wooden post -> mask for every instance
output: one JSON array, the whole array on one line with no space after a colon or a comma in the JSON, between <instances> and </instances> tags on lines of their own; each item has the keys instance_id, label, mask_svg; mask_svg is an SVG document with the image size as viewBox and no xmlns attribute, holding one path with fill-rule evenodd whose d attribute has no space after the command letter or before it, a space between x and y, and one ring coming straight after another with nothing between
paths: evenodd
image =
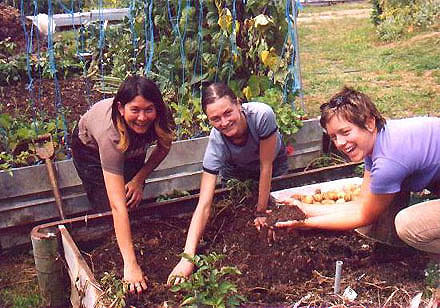
<instances>
[{"instance_id":1,"label":"wooden post","mask_svg":"<svg viewBox=\"0 0 440 308\"><path fill-rule=\"evenodd\" d=\"M46 229L37 231L35 227L31 233L31 238L33 249L35 264L40 292L44 305L50 307L63 307L67 306L67 294L62 259L59 250L60 235L57 228Z\"/></svg>"}]
</instances>

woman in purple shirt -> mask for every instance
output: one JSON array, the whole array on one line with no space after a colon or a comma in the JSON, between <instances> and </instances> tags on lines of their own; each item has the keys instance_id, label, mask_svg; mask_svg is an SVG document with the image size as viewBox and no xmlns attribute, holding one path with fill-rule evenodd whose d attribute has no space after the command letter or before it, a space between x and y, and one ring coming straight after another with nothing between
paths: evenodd
<instances>
[{"instance_id":1,"label":"woman in purple shirt","mask_svg":"<svg viewBox=\"0 0 440 308\"><path fill-rule=\"evenodd\" d=\"M402 241L415 248L429 253L438 260L440 255L440 199L423 202L411 206L407 203L410 192L418 192L426 188L436 195L440 192L440 118L422 117L386 121L380 114L368 96L352 89L346 87L321 106L321 125L326 131L337 148L349 157L351 161L365 161L365 170L361 190L361 198L349 205L327 206L298 204L308 217L303 221L291 221L278 223L276 227L299 228L317 228L335 230L347 230L369 225L388 230L388 234L396 234ZM391 239L380 239L387 242Z\"/></svg>"}]
</instances>

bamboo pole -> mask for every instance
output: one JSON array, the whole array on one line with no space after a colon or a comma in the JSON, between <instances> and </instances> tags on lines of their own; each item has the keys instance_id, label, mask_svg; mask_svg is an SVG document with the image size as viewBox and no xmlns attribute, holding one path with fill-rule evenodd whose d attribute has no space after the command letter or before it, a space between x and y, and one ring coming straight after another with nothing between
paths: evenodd
<instances>
[{"instance_id":1,"label":"bamboo pole","mask_svg":"<svg viewBox=\"0 0 440 308\"><path fill-rule=\"evenodd\" d=\"M35 264L40 292L44 305L50 307L67 307L66 285L64 277L63 264L59 251L60 234L56 227L44 231L44 233L36 232L35 227L31 233L31 238L33 249Z\"/></svg>"}]
</instances>

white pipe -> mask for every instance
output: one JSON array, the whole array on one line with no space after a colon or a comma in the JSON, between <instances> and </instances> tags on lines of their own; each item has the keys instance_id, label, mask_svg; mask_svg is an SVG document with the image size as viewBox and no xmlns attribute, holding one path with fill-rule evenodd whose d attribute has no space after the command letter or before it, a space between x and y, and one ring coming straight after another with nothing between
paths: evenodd
<instances>
[{"instance_id":1,"label":"white pipe","mask_svg":"<svg viewBox=\"0 0 440 308\"><path fill-rule=\"evenodd\" d=\"M343 262L341 261L336 261L335 279L334 286L334 294L338 294L340 291L340 287L341 275Z\"/></svg>"}]
</instances>

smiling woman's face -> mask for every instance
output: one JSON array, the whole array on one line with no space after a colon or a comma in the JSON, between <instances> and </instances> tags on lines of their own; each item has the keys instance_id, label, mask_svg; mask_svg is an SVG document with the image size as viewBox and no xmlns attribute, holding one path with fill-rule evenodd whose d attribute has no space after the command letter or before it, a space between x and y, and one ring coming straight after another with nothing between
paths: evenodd
<instances>
[{"instance_id":1,"label":"smiling woman's face","mask_svg":"<svg viewBox=\"0 0 440 308\"><path fill-rule=\"evenodd\" d=\"M227 137L233 138L240 137L243 132L246 128L245 119L241 111L240 104L232 102L228 96L224 96L213 103L208 104L206 107L206 114L211 124L224 135Z\"/></svg>"},{"instance_id":2,"label":"smiling woman's face","mask_svg":"<svg viewBox=\"0 0 440 308\"><path fill-rule=\"evenodd\" d=\"M142 134L146 133L151 125L157 117L157 111L153 103L147 100L141 96L136 96L133 100L127 103L123 106L119 103L118 109L121 115L129 127L138 134Z\"/></svg>"},{"instance_id":3,"label":"smiling woman's face","mask_svg":"<svg viewBox=\"0 0 440 308\"><path fill-rule=\"evenodd\" d=\"M377 131L374 118L369 119L366 124L366 129L360 127L352 123L337 115L335 115L327 122L326 129L328 134L338 150L344 153L354 162L361 161L367 156L372 153L376 137Z\"/></svg>"}]
</instances>

